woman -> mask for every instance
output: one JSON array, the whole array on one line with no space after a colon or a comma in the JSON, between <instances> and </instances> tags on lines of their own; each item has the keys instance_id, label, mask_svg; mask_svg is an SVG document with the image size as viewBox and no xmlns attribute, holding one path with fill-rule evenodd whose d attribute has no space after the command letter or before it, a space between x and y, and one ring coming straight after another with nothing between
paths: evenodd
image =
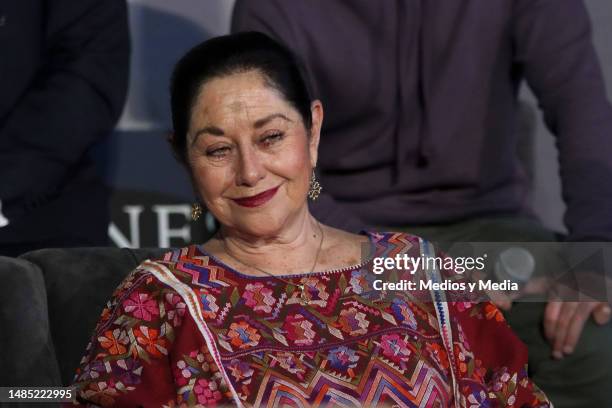
<instances>
[{"instance_id":1,"label":"woman","mask_svg":"<svg viewBox=\"0 0 612 408\"><path fill-rule=\"evenodd\" d=\"M146 261L123 281L104 311L76 378L80 401L106 406L175 406L179 405L298 406L340 405L345 406L549 406L546 398L526 377L526 351L491 304L445 303L437 291L436 302L426 302L407 291L374 291L368 261L362 262L362 248L381 254L427 255L430 247L416 237L398 233L370 233L358 236L323 225L309 214L307 196L315 199L320 189L314 177L323 110L320 100L312 102L294 57L289 51L261 33L244 33L212 39L192 49L176 66L171 87L174 133L171 142L177 156L185 163L199 201L214 215L221 225L218 235L205 243L174 251L155 261Z\"/></svg>"}]
</instances>

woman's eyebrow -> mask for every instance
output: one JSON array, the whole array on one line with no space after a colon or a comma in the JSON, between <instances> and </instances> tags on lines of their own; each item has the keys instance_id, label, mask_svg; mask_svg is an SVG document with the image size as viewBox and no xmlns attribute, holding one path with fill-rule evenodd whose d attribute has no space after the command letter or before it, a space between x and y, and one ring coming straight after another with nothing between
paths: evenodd
<instances>
[{"instance_id":1,"label":"woman's eyebrow","mask_svg":"<svg viewBox=\"0 0 612 408\"><path fill-rule=\"evenodd\" d=\"M223 136L224 134L223 130L215 126L206 126L196 132L191 143L192 147L195 144L201 134L209 134L217 136Z\"/></svg>"},{"instance_id":2,"label":"woman's eyebrow","mask_svg":"<svg viewBox=\"0 0 612 408\"><path fill-rule=\"evenodd\" d=\"M267 116L263 118L259 119L253 123L253 128L257 129L262 127L274 119L279 118L283 119L289 122L294 122L282 113L275 113Z\"/></svg>"},{"instance_id":3,"label":"woman's eyebrow","mask_svg":"<svg viewBox=\"0 0 612 408\"><path fill-rule=\"evenodd\" d=\"M283 119L289 122L294 122L282 113L275 113L267 116L263 118L257 120L252 124L255 129L261 128L274 119L279 118ZM199 136L203 134L209 134L217 136L223 136L225 131L215 126L210 125L198 130L195 134L193 140L191 144L195 144Z\"/></svg>"}]
</instances>

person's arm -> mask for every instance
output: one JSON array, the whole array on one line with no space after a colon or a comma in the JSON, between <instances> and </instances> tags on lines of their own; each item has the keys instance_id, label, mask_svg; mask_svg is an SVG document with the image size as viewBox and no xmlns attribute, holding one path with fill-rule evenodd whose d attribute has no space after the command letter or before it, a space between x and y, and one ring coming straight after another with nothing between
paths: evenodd
<instances>
[{"instance_id":1,"label":"person's arm","mask_svg":"<svg viewBox=\"0 0 612 408\"><path fill-rule=\"evenodd\" d=\"M590 20L582 0L520 0L515 2L513 31L516 62L539 101L547 127L556 135L559 154L563 196L567 206L565 221L569 231L568 241L612 240L612 117L612 108L606 97L605 85L592 41Z\"/></svg>"},{"instance_id":2,"label":"person's arm","mask_svg":"<svg viewBox=\"0 0 612 408\"><path fill-rule=\"evenodd\" d=\"M537 97L547 125L557 138L563 194L567 207L565 222L569 231L568 241L612 241L612 122L612 108L606 97L605 86L597 57L592 42L590 20L582 0L518 0L515 5L513 30L516 62L523 72L528 83ZM598 323L605 324L610 318L610 307L604 302L567 302L549 302L545 311L544 326L546 335L553 346L553 354L558 358L573 352L586 321L592 315Z\"/></svg>"},{"instance_id":3,"label":"person's arm","mask_svg":"<svg viewBox=\"0 0 612 408\"><path fill-rule=\"evenodd\" d=\"M308 59L305 53L305 45L301 42L306 38L295 31L296 27L292 23L286 13L287 7L292 7L288 2L280 1L236 0L233 13L231 31L234 33L242 31L258 31L266 34L288 46L304 62L308 82L312 88L313 98L318 98L318 85L308 69ZM318 220L325 224L356 233L370 227L363 221L335 199L332 195L325 191L325 184L319 198L314 202L310 202L309 206L312 213ZM325 134L320 135L324 138Z\"/></svg>"},{"instance_id":4,"label":"person's arm","mask_svg":"<svg viewBox=\"0 0 612 408\"><path fill-rule=\"evenodd\" d=\"M129 59L129 39L126 4L124 0L52 0L47 5L45 51L40 69L29 88L9 114L0 124L0 197L3 215L10 221L23 215L30 209L52 198L71 171L93 144L111 132L122 110L127 87Z\"/></svg>"}]
</instances>

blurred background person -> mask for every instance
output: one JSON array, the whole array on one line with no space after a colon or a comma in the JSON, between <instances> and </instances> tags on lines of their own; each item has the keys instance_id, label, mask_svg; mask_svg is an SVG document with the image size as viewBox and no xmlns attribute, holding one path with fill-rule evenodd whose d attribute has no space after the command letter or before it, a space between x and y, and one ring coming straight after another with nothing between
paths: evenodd
<instances>
[{"instance_id":1,"label":"blurred background person","mask_svg":"<svg viewBox=\"0 0 612 408\"><path fill-rule=\"evenodd\" d=\"M316 217L329 224L355 230L367 225L405 230L439 241L555 241L556 233L543 227L529 206L529 179L516 154L519 123L518 87L525 79L537 97L548 128L555 134L559 153L564 198L567 205L565 217L569 241L609 241L612 237L612 110L606 96L602 73L592 44L590 20L581 0L452 1L385 1L351 0L323 1L237 0L231 31L258 30L286 42L307 64L314 96L323 102L328 120L324 125L318 169L325 194L312 209ZM550 302L546 304L516 304L507 314L512 325L530 348L530 366L533 378L559 407L604 406L612 399L612 363L610 306L602 302ZM597 326L589 316L593 315L603 326Z\"/></svg>"},{"instance_id":2,"label":"blurred background person","mask_svg":"<svg viewBox=\"0 0 612 408\"><path fill-rule=\"evenodd\" d=\"M126 4L124 0L85 0L76 2L65 0L25 0L16 2L3 2L0 6L0 46L3 56L0 65L0 204L0 255L14 256L37 248L106 245L109 217L107 188L100 182L88 153L91 147L111 132L122 110L127 88L130 48Z\"/></svg>"}]
</instances>

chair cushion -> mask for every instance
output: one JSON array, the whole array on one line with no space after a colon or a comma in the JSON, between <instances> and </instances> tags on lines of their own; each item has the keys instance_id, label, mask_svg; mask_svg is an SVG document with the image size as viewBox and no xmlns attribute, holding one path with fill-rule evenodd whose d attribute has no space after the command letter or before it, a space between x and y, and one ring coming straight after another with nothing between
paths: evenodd
<instances>
[{"instance_id":1,"label":"chair cushion","mask_svg":"<svg viewBox=\"0 0 612 408\"><path fill-rule=\"evenodd\" d=\"M42 272L38 266L23 259L0 257L0 282L2 286L2 291L0 297L0 368L0 386L61 386L60 373L49 328L46 290Z\"/></svg>"},{"instance_id":2,"label":"chair cushion","mask_svg":"<svg viewBox=\"0 0 612 408\"><path fill-rule=\"evenodd\" d=\"M43 249L24 254L20 258L38 266L42 272L46 288L49 319L53 341L63 384L67 385L71 383L77 367L105 304L124 277L145 259L158 257L169 250L163 249L76 248L71 249Z\"/></svg>"}]
</instances>

